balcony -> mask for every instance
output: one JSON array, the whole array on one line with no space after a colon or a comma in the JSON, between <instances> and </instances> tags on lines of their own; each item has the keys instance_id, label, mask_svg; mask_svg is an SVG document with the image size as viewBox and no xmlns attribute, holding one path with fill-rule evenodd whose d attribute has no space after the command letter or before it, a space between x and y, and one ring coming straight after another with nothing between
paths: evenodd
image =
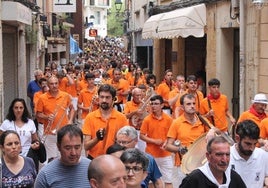
<instances>
[{"instance_id":1,"label":"balcony","mask_svg":"<svg viewBox=\"0 0 268 188\"><path fill-rule=\"evenodd\" d=\"M29 25L32 25L32 10L23 4L15 1L2 1L2 20L7 22L13 25L18 25L21 23ZM10 14L10 10L12 10L12 14Z\"/></svg>"}]
</instances>

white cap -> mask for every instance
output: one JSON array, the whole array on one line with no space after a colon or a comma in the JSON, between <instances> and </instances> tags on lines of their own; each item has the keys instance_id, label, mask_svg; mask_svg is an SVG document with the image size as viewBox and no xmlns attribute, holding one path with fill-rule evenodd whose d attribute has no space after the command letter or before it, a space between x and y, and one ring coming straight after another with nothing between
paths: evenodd
<instances>
[{"instance_id":1,"label":"white cap","mask_svg":"<svg viewBox=\"0 0 268 188\"><path fill-rule=\"evenodd\" d=\"M267 98L265 94L259 93L261 94L257 94L255 95L253 101L252 99L252 103L255 103L268 104L268 102Z\"/></svg>"}]
</instances>

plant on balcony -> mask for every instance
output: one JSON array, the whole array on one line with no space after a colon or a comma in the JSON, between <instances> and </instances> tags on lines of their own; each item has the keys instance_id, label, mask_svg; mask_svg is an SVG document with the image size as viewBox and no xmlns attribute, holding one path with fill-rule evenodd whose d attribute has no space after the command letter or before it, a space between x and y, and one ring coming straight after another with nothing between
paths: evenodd
<instances>
[{"instance_id":1,"label":"plant on balcony","mask_svg":"<svg viewBox=\"0 0 268 188\"><path fill-rule=\"evenodd\" d=\"M59 25L54 25L53 28L53 35L56 37L59 35L60 27Z\"/></svg>"}]
</instances>

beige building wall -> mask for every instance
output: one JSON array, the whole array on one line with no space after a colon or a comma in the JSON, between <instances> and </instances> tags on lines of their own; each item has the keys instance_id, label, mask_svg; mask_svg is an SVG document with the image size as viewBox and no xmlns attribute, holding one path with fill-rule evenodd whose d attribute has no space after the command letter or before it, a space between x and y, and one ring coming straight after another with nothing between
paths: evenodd
<instances>
[{"instance_id":1,"label":"beige building wall","mask_svg":"<svg viewBox=\"0 0 268 188\"><path fill-rule=\"evenodd\" d=\"M259 82L258 86L259 88L259 92L263 92L267 94L268 92L268 83L267 85L268 79L268 7L265 7L261 10L260 15L260 40L259 38L260 44L260 55L259 62L260 64L259 69L259 73L258 78Z\"/></svg>"},{"instance_id":2,"label":"beige building wall","mask_svg":"<svg viewBox=\"0 0 268 188\"><path fill-rule=\"evenodd\" d=\"M233 84L234 64L233 66L234 60L234 29L237 29L239 26L237 20L230 19L230 15L225 13L228 13L230 8L230 3L226 1L223 1L218 3L206 5L207 7L207 58L206 65L207 77L207 81L214 77L218 78L221 82L221 92L228 96L229 102L230 107L232 105L231 100L233 96Z\"/></svg>"}]
</instances>

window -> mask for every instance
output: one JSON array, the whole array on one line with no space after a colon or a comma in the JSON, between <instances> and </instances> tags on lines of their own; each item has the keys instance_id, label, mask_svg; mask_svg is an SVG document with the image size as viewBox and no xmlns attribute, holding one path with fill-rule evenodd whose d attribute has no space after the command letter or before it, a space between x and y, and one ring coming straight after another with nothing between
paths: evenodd
<instances>
[{"instance_id":1,"label":"window","mask_svg":"<svg viewBox=\"0 0 268 188\"><path fill-rule=\"evenodd\" d=\"M99 24L97 25L101 24L101 15L100 11L97 11L96 14L96 24Z\"/></svg>"},{"instance_id":2,"label":"window","mask_svg":"<svg viewBox=\"0 0 268 188\"><path fill-rule=\"evenodd\" d=\"M101 6L109 6L109 0L98 0L98 5Z\"/></svg>"}]
</instances>

